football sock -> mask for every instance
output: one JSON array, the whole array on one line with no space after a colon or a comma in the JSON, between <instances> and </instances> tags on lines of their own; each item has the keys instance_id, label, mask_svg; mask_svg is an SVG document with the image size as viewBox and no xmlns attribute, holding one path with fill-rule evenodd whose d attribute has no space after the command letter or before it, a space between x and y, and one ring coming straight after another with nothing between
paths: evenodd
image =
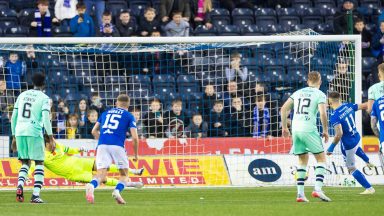
<instances>
[{"instance_id":1,"label":"football sock","mask_svg":"<svg viewBox=\"0 0 384 216\"><path fill-rule=\"evenodd\" d=\"M18 186L22 186L23 187L25 182L28 175L29 167L27 164L23 164L19 171L18 180Z\"/></svg>"},{"instance_id":2,"label":"football sock","mask_svg":"<svg viewBox=\"0 0 384 216\"><path fill-rule=\"evenodd\" d=\"M365 162L367 163L369 162L369 158L368 157L362 149L361 147L357 147L359 148L357 149L355 154L359 157Z\"/></svg>"},{"instance_id":3,"label":"football sock","mask_svg":"<svg viewBox=\"0 0 384 216\"><path fill-rule=\"evenodd\" d=\"M304 195L304 187L306 172L306 166L302 165L299 165L298 169L297 170L297 188L298 194L303 195Z\"/></svg>"},{"instance_id":4,"label":"football sock","mask_svg":"<svg viewBox=\"0 0 384 216\"><path fill-rule=\"evenodd\" d=\"M40 194L40 192L44 182L44 165L36 165L36 168L34 174L34 184L33 195L35 196L39 196Z\"/></svg>"},{"instance_id":5,"label":"football sock","mask_svg":"<svg viewBox=\"0 0 384 216\"><path fill-rule=\"evenodd\" d=\"M91 186L92 184L94 188L97 188L99 184L99 183L97 179L94 179L90 182Z\"/></svg>"},{"instance_id":6,"label":"football sock","mask_svg":"<svg viewBox=\"0 0 384 216\"><path fill-rule=\"evenodd\" d=\"M322 189L324 178L326 171L325 167L325 163L318 163L315 170L316 179L315 186L315 191L321 191Z\"/></svg>"},{"instance_id":7,"label":"football sock","mask_svg":"<svg viewBox=\"0 0 384 216\"><path fill-rule=\"evenodd\" d=\"M124 183L119 181L115 188L116 191L117 189L120 193L125 187L125 184Z\"/></svg>"},{"instance_id":8,"label":"football sock","mask_svg":"<svg viewBox=\"0 0 384 216\"><path fill-rule=\"evenodd\" d=\"M355 179L366 189L371 188L371 184L369 183L365 177L360 171L356 169L352 174Z\"/></svg>"}]
</instances>

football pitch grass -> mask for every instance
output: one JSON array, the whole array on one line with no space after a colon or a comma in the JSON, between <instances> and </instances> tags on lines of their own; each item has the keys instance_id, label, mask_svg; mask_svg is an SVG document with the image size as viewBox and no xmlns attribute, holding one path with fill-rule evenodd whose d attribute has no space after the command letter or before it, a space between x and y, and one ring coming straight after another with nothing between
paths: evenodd
<instances>
[{"instance_id":1,"label":"football pitch grass","mask_svg":"<svg viewBox=\"0 0 384 216\"><path fill-rule=\"evenodd\" d=\"M123 196L128 203L124 205L117 205L111 195L112 190L101 189L95 191L95 204L87 204L85 198L85 190L42 190L42 198L47 202L43 204L29 204L31 191L25 191L25 203L15 203L15 191L0 191L0 215L12 216L16 215L25 216L30 215L43 216L48 215L59 216L63 215L67 216L80 215L85 216L90 215L111 216L130 215L134 216L145 215L171 216L182 215L233 215L237 216L246 215L304 215L308 216L317 215L325 216L334 215L348 216L353 215L365 216L370 215L384 215L384 186L375 186L376 193L372 195L359 195L363 188L329 187L325 188L326 194L334 201L327 203L310 197L312 188L306 186L306 193L309 203L295 203L296 188L292 187L223 188L173 188L129 190L123 192Z\"/></svg>"}]
</instances>

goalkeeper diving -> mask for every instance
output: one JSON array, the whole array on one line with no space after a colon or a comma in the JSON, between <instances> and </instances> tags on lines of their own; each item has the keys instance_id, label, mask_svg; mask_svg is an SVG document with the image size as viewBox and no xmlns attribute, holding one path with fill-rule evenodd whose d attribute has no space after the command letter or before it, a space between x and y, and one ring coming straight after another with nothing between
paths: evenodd
<instances>
[{"instance_id":1,"label":"goalkeeper diving","mask_svg":"<svg viewBox=\"0 0 384 216\"><path fill-rule=\"evenodd\" d=\"M87 183L91 182L94 176L92 172L96 171L95 160L94 158L81 158L72 156L81 152L86 151L82 148L72 148L61 144L54 140L56 147L53 153L47 150L45 152L45 161L44 166L49 170L55 174L63 177L71 181L76 182L83 183ZM107 178L105 185L110 186L116 186L119 180L112 178ZM129 182L127 186L130 187L140 188L144 186L142 182ZM139 169L129 169L129 172L136 175L142 175L144 168ZM118 173L119 171L115 165L111 165L109 169L109 173ZM49 138L46 134L44 137L45 143L49 143Z\"/></svg>"}]
</instances>

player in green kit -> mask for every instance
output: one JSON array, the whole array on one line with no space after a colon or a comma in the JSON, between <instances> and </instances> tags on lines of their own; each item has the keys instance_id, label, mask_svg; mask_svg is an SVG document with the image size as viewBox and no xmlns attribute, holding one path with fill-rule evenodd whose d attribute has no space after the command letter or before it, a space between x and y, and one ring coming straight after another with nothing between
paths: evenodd
<instances>
[{"instance_id":1,"label":"player in green kit","mask_svg":"<svg viewBox=\"0 0 384 216\"><path fill-rule=\"evenodd\" d=\"M380 97L384 96L384 63L383 63L378 66L378 75L380 82L377 83L371 86L368 90L368 107L367 112L370 113L371 113L373 104L374 104L375 100L379 99Z\"/></svg>"},{"instance_id":2,"label":"player in green kit","mask_svg":"<svg viewBox=\"0 0 384 216\"><path fill-rule=\"evenodd\" d=\"M18 157L22 164L18 177L18 184L16 194L16 199L19 203L24 201L23 189L24 183L27 177L31 161L35 161L36 167L34 174L34 187L32 197L30 201L32 203L41 203L45 202L40 197L40 191L44 182L44 170L45 146L43 136L43 127L49 137L48 149L51 151L55 150L52 134L52 128L49 115L50 109L50 98L42 92L45 80L45 75L40 73L35 73L32 78L34 89L26 91L20 94L14 106L11 125L13 138L12 143L12 147L15 151L17 146Z\"/></svg>"},{"instance_id":3,"label":"player in green kit","mask_svg":"<svg viewBox=\"0 0 384 216\"><path fill-rule=\"evenodd\" d=\"M323 201L331 202L331 199L326 196L322 190L323 182L326 171L326 159L321 138L316 125L317 119L317 115L320 111L320 119L322 124L324 141L328 143L328 125L326 107L326 95L319 90L321 83L321 75L317 72L309 72L307 81L308 87L299 90L293 93L289 99L285 103L281 109L282 128L284 137L289 137L290 133L287 126L287 117L293 107L292 133L293 147L293 151L295 155L298 155L299 161L297 172L297 190L298 188L297 202L308 202L308 200L305 196L304 191L304 184L306 175L306 171L309 157L308 152L312 153L315 157L317 161L315 172L316 176L315 188L311 195L314 197L319 198Z\"/></svg>"}]
</instances>

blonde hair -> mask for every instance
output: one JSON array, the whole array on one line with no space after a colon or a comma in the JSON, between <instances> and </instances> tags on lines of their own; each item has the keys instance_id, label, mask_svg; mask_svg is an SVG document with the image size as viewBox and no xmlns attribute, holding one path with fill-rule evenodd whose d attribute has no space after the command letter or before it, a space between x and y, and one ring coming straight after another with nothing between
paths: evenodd
<instances>
[{"instance_id":1,"label":"blonde hair","mask_svg":"<svg viewBox=\"0 0 384 216\"><path fill-rule=\"evenodd\" d=\"M384 75L384 63L380 63L382 64L378 65L378 72Z\"/></svg>"},{"instance_id":2,"label":"blonde hair","mask_svg":"<svg viewBox=\"0 0 384 216\"><path fill-rule=\"evenodd\" d=\"M212 9L212 0L204 0L204 12L210 12Z\"/></svg>"},{"instance_id":3,"label":"blonde hair","mask_svg":"<svg viewBox=\"0 0 384 216\"><path fill-rule=\"evenodd\" d=\"M315 71L312 71L308 73L308 82L313 83L313 84L317 83L321 80L321 76L319 72Z\"/></svg>"}]
</instances>

